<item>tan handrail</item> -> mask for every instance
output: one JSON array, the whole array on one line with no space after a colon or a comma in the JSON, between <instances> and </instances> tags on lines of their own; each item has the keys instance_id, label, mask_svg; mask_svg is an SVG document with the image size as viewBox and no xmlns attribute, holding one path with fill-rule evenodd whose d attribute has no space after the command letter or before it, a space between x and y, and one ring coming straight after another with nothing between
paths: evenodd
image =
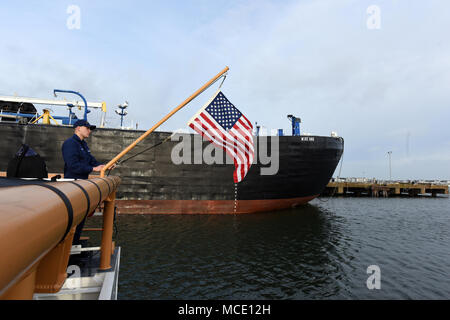
<instances>
[{"instance_id":1,"label":"tan handrail","mask_svg":"<svg viewBox=\"0 0 450 320\"><path fill-rule=\"evenodd\" d=\"M94 178L89 181L81 180L70 182L63 182L51 183L52 190L42 186L32 185L5 187L0 188L0 251L2 255L0 262L0 299L31 299L34 292L56 292L60 290L67 276L66 270L76 226L81 222L87 212L92 212L100 202L105 201L105 205L108 209L108 221L104 225L103 229L109 228L108 232L104 232L102 240L102 258L100 269L104 270L109 267L112 250L112 224L110 220L114 217L114 200L115 192L120 182L120 178L116 177ZM54 190L65 196L70 205L72 213L72 222L69 218L68 204ZM83 190L89 195L89 202Z\"/></svg>"},{"instance_id":2,"label":"tan handrail","mask_svg":"<svg viewBox=\"0 0 450 320\"><path fill-rule=\"evenodd\" d=\"M174 114L178 111L185 106L210 86L224 75L230 68L226 67L219 73L213 78L205 84L188 98L184 101L156 124L142 135L126 148L110 161L107 163L100 173L100 177L105 177L105 171L111 167L121 158L127 153L131 150L140 142L144 139L166 121Z\"/></svg>"}]
</instances>

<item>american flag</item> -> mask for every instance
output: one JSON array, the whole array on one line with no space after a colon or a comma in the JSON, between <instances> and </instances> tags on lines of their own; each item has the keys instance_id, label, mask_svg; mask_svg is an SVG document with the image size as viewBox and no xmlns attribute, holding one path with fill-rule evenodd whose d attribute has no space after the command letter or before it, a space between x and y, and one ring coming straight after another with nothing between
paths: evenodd
<instances>
[{"instance_id":1,"label":"american flag","mask_svg":"<svg viewBox=\"0 0 450 320\"><path fill-rule=\"evenodd\" d=\"M253 161L254 155L253 137L252 134L253 127L250 121L227 99L223 93L219 90L207 104L200 109L188 123L191 128L217 146L223 148L228 155L234 160L235 168L233 176L235 184L243 180L246 175Z\"/></svg>"}]
</instances>

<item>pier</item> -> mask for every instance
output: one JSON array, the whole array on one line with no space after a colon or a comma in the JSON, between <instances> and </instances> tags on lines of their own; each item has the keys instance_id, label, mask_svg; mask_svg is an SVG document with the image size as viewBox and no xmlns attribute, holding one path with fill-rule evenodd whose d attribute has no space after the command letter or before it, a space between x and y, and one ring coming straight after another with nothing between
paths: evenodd
<instances>
[{"instance_id":1,"label":"pier","mask_svg":"<svg viewBox=\"0 0 450 320\"><path fill-rule=\"evenodd\" d=\"M380 181L373 179L354 178L352 179L342 179L336 180L332 179L327 185L321 196L328 196L334 195L345 196L353 196L358 197L362 196L375 197L383 197L404 196L411 197L424 196L437 197L438 194L445 195L449 195L449 187L448 183L442 182L410 181Z\"/></svg>"}]
</instances>

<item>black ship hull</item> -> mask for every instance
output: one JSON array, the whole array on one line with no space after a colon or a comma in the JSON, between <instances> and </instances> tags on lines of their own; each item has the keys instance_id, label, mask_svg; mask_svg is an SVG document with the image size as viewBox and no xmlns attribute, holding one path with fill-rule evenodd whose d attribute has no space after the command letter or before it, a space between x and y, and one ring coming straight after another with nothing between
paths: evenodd
<instances>
[{"instance_id":1,"label":"black ship hull","mask_svg":"<svg viewBox=\"0 0 450 320\"><path fill-rule=\"evenodd\" d=\"M156 146L124 162L110 173L121 177L122 182L117 194L117 204L119 213L143 214L148 213L188 213L201 214L249 213L287 208L305 203L318 196L325 188L336 168L342 154L344 146L343 139L337 137L303 136L255 137L256 159L245 178L238 185L233 182L234 165L215 147L204 141L197 134L183 134L171 139L171 132L154 132L122 159L127 158L153 146ZM8 163L23 143L27 144L43 157L46 162L49 173L63 174L64 164L61 153L62 143L73 134L73 129L69 127L46 125L25 125L0 123L1 142L0 171L6 172ZM98 128L87 141L93 154L100 162L107 162L140 136L143 131ZM208 157L213 156L216 161L212 164L208 164ZM187 146L181 147L181 141L190 141Z\"/></svg>"}]
</instances>

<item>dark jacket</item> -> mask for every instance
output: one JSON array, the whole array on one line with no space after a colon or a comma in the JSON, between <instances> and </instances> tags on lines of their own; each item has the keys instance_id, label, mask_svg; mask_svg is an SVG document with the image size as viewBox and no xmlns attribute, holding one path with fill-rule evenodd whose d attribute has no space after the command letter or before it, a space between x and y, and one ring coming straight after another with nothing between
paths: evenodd
<instances>
[{"instance_id":1,"label":"dark jacket","mask_svg":"<svg viewBox=\"0 0 450 320\"><path fill-rule=\"evenodd\" d=\"M92 156L86 142L82 140L75 134L70 138L63 143L62 152L65 164L64 167L64 178L87 179L89 174L93 171L93 167L97 166L101 164Z\"/></svg>"}]
</instances>

